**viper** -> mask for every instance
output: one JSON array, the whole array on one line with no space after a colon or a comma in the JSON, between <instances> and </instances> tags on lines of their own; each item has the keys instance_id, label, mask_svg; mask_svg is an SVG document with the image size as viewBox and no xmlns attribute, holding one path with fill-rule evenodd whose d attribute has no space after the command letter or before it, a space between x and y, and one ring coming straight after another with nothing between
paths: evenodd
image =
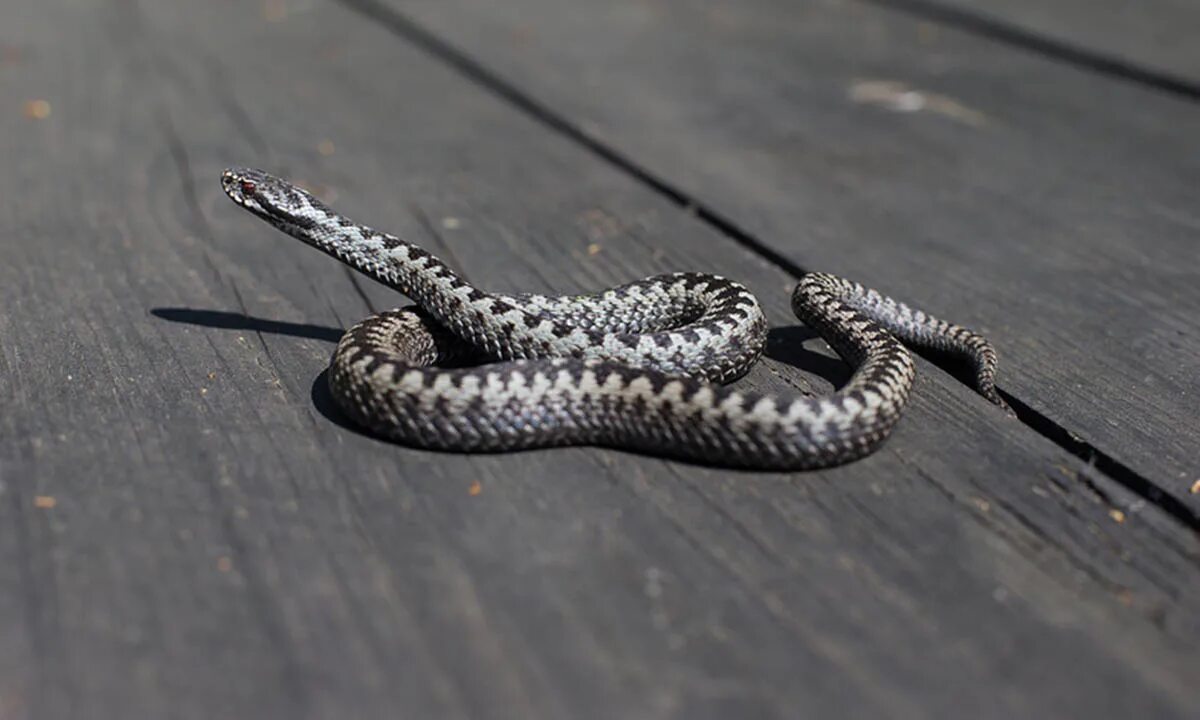
<instances>
[{"instance_id":1,"label":"viper","mask_svg":"<svg viewBox=\"0 0 1200 720\"><path fill-rule=\"evenodd\" d=\"M997 406L1006 407L995 387L996 353L987 340L971 330L932 317L853 282L818 272L801 276L790 303L797 318L820 334L855 371L842 388L824 397L746 392L726 385L746 373L763 354L768 326L757 298L743 285L717 275L690 272L660 275L590 294L561 296L493 293L476 287L422 247L347 219L298 186L259 170L236 168L222 173L222 189L238 205L290 235L409 297L417 306L383 312L363 320L344 334L333 355L327 378L334 401L351 420L377 434L419 447L468 452L583 444L620 447L718 465L780 470L828 467L863 457L880 446L902 415L912 388L916 366L905 345L934 350L967 361L975 390Z\"/></svg>"}]
</instances>

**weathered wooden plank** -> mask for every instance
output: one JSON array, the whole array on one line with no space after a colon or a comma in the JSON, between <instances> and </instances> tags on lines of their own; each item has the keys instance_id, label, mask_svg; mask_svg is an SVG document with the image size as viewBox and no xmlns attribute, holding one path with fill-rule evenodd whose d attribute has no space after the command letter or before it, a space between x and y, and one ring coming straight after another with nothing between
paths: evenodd
<instances>
[{"instance_id":1,"label":"weathered wooden plank","mask_svg":"<svg viewBox=\"0 0 1200 720\"><path fill-rule=\"evenodd\" d=\"M976 28L991 36L1002 30L1005 35L1023 36L1020 44L1048 42L1060 48L1057 52L1083 63L1107 66L1117 74L1147 73L1172 86L1190 86L1194 94L1200 89L1200 49L1195 41L1200 25L1200 7L1189 0L1149 0L1137 3L1101 2L1094 0L1058 0L1048 3L1031 0L1008 0L1002 4L979 0L880 0L880 4L891 5L930 17Z\"/></svg>"},{"instance_id":2,"label":"weathered wooden plank","mask_svg":"<svg viewBox=\"0 0 1200 720\"><path fill-rule=\"evenodd\" d=\"M783 256L806 267L844 273L989 332L1006 362L1001 385L1039 413L1033 422L1062 428L1115 459L1112 465L1152 497L1161 489L1184 522L1196 526L1200 495L1191 491L1200 476L1200 269L1194 196L1200 160L1189 148L1200 129L1200 107L1169 96L1098 76L870 5L852 2L655 2L570 3L530 0L501 5L477 1L345 0L409 36L421 34L384 6L403 10L451 44L434 52L466 51L589 134Z\"/></svg>"},{"instance_id":3,"label":"weathered wooden plank","mask_svg":"<svg viewBox=\"0 0 1200 720\"><path fill-rule=\"evenodd\" d=\"M589 448L476 458L405 450L340 427L318 388L336 329L395 299L232 208L216 187L221 166L252 161L316 183L346 211L429 242L482 282L499 289L572 291L684 266L743 277L763 297L775 324L786 324L787 276L354 15L330 6L263 5L264 17L221 3L84 4L51 0L4 4L0 24L22 37L23 61L0 78L5 98L46 100L51 111L0 116L0 150L7 161L0 212L0 464L3 473L0 662L5 716L174 717L441 717L784 716L876 713L902 717L1033 714L1186 716L1194 691L1197 540L1151 508L1141 509L1090 470L924 365L913 409L884 453L837 471L794 476L726 473ZM829 364L784 330L751 385L826 389Z\"/></svg>"}]
</instances>

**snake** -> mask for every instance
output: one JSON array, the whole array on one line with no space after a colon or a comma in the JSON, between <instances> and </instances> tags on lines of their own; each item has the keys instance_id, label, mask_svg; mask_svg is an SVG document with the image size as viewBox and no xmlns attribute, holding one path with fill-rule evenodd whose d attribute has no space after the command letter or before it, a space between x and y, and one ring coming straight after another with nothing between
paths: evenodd
<instances>
[{"instance_id":1,"label":"snake","mask_svg":"<svg viewBox=\"0 0 1200 720\"><path fill-rule=\"evenodd\" d=\"M759 301L744 285L716 274L686 272L664 274L583 295L508 294L483 291L421 246L358 223L338 213L299 186L261 170L231 167L221 177L223 192L239 206L287 234L401 293L416 305L377 313L348 329L338 343L326 374L329 391L341 412L371 434L414 447L457 452L501 452L566 445L606 446L722 467L785 471L832 467L865 457L883 444L903 414L914 384L915 362L906 345L943 354L966 366L972 388L994 405L1007 409L995 386L997 355L988 340L967 328L938 319L849 280L816 271L800 275L791 298L792 311L854 369L848 380L831 394L759 393L731 386L763 356L769 327Z\"/></svg>"}]
</instances>

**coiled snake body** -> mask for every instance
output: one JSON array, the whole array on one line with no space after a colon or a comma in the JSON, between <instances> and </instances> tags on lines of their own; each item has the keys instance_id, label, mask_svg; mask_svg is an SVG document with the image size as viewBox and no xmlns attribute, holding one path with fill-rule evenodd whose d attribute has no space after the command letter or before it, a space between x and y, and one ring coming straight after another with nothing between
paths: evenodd
<instances>
[{"instance_id":1,"label":"coiled snake body","mask_svg":"<svg viewBox=\"0 0 1200 720\"><path fill-rule=\"evenodd\" d=\"M742 285L715 275L692 273L665 274L585 296L505 295L480 291L423 248L345 219L300 188L258 170L229 169L222 175L223 190L239 205L283 231L407 295L418 307L383 312L352 327L337 345L328 376L333 399L355 422L381 435L423 447L461 451L497 451L567 444L593 444L631 448L721 465L766 469L806 469L840 464L866 455L882 443L901 415L909 396L916 368L902 342L954 354L972 363L976 391L1003 407L993 383L997 357L986 340L972 331L931 317L852 282L817 272L802 276L791 302L796 316L819 333L856 370L844 387L828 397L761 395L722 386L746 373L763 352L768 327L757 299ZM446 367L472 360L494 363L478 367Z\"/></svg>"}]
</instances>

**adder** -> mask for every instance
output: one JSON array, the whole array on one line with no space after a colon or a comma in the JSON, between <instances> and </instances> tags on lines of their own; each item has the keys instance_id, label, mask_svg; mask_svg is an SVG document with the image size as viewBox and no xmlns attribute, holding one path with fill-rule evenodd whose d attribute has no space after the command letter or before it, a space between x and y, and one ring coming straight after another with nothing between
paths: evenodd
<instances>
[{"instance_id":1,"label":"adder","mask_svg":"<svg viewBox=\"0 0 1200 720\"><path fill-rule=\"evenodd\" d=\"M661 275L585 295L552 296L487 292L473 285L420 246L349 220L291 183L256 169L228 169L221 178L224 191L234 202L279 229L404 294L417 306L387 311L364 320L346 332L334 352L328 376L332 397L351 420L380 435L421 447L458 451L500 451L573 444L615 446L719 465L778 470L823 468L863 457L880 446L902 415L913 385L915 365L904 344L947 352L971 364L974 388L992 403L1005 407L995 387L996 354L986 339L963 327L939 320L858 284L823 273L803 274L792 295L792 309L801 321L818 332L855 371L845 386L825 397L746 392L724 385L746 373L763 353L768 326L758 300L743 285L716 275L689 272Z\"/></svg>"}]
</instances>

